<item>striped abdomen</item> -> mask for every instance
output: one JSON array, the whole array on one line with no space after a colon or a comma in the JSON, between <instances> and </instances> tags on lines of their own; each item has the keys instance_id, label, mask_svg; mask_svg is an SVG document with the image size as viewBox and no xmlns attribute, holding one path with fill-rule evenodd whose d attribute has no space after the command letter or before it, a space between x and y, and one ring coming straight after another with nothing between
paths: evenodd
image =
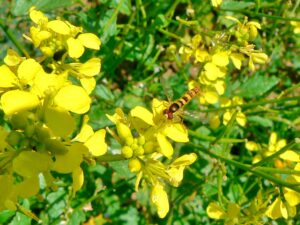
<instances>
[{"instance_id":1,"label":"striped abdomen","mask_svg":"<svg viewBox=\"0 0 300 225\"><path fill-rule=\"evenodd\" d=\"M172 120L174 118L173 114L190 102L194 96L195 97L200 91L201 90L197 87L194 88L186 92L182 97L171 104L168 108L163 111L163 113L167 118L168 119Z\"/></svg>"}]
</instances>

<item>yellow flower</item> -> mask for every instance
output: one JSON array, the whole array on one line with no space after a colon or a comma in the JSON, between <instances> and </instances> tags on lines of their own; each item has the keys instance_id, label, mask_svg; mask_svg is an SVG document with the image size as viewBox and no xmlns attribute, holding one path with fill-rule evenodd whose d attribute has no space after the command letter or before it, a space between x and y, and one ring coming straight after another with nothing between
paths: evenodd
<instances>
[{"instance_id":1,"label":"yellow flower","mask_svg":"<svg viewBox=\"0 0 300 225\"><path fill-rule=\"evenodd\" d=\"M281 149L287 144L285 139L282 139L278 140L277 134L276 132L272 132L269 139L269 143L268 148L265 154L267 156L273 154ZM299 154L298 154L292 150L287 150L279 156L281 159L295 162L299 162L300 161Z\"/></svg>"},{"instance_id":2,"label":"yellow flower","mask_svg":"<svg viewBox=\"0 0 300 225\"><path fill-rule=\"evenodd\" d=\"M172 185L177 187L182 180L183 178L183 172L186 166L190 165L196 161L197 157L198 156L194 153L190 153L192 154L187 154L182 156L178 158L168 166L166 173L170 176L169 180Z\"/></svg>"},{"instance_id":3,"label":"yellow flower","mask_svg":"<svg viewBox=\"0 0 300 225\"><path fill-rule=\"evenodd\" d=\"M281 197L277 197L273 203L269 206L265 213L265 215L273 219L277 219L281 217L285 218L286 219L289 217L294 217L296 214L296 207L294 206L289 205L289 203L287 202L283 203L280 198ZM287 208L288 206L289 210ZM289 212L290 214L287 213Z\"/></svg>"},{"instance_id":4,"label":"yellow flower","mask_svg":"<svg viewBox=\"0 0 300 225\"><path fill-rule=\"evenodd\" d=\"M103 155L107 152L107 145L105 142L105 137L106 133L105 129L101 129L95 132L93 130L91 126L87 124L89 119L87 115L86 117L85 115L82 127L80 133L72 140L75 141L81 142L83 143L85 147L87 147L89 151L92 155L97 157Z\"/></svg>"},{"instance_id":5,"label":"yellow flower","mask_svg":"<svg viewBox=\"0 0 300 225\"><path fill-rule=\"evenodd\" d=\"M43 53L47 56L53 56L56 52L66 51L71 58L77 58L81 57L84 52L86 48L97 50L101 49L100 48L101 42L99 38L95 35L91 33L82 33L82 28L73 25L66 21L63 21L58 19L50 21L48 19L42 12L37 10L33 6L29 13L31 19L36 25L36 27L31 27L30 30L31 37L26 36L24 37L33 42L36 47L40 47Z\"/></svg>"},{"instance_id":6,"label":"yellow flower","mask_svg":"<svg viewBox=\"0 0 300 225\"><path fill-rule=\"evenodd\" d=\"M153 99L152 104L152 110L153 114L145 108L141 107L136 107L130 111L131 121L133 125L136 129L146 137L146 139L154 139L158 144L161 153L165 156L169 158L173 155L173 148L172 146L166 137L167 137L177 142L186 142L189 140L187 130L182 123L173 123L172 121L168 121L163 115L163 111L166 107L168 103L164 101L160 101L156 99Z\"/></svg>"},{"instance_id":7,"label":"yellow flower","mask_svg":"<svg viewBox=\"0 0 300 225\"><path fill-rule=\"evenodd\" d=\"M164 218L168 212L169 210L169 203L167 194L161 184L158 183L154 185L151 192L151 201L155 206L157 210L158 215L160 218Z\"/></svg>"},{"instance_id":8,"label":"yellow flower","mask_svg":"<svg viewBox=\"0 0 300 225\"><path fill-rule=\"evenodd\" d=\"M212 6L215 7L219 7L222 3L223 0L211 0Z\"/></svg>"},{"instance_id":9,"label":"yellow flower","mask_svg":"<svg viewBox=\"0 0 300 225\"><path fill-rule=\"evenodd\" d=\"M294 32L295 34L299 34L300 32L300 22L298 21L292 21L290 22L291 24L294 28Z\"/></svg>"},{"instance_id":10,"label":"yellow flower","mask_svg":"<svg viewBox=\"0 0 300 225\"><path fill-rule=\"evenodd\" d=\"M228 203L226 212L223 208L222 208L215 202L211 202L208 206L206 210L207 213L210 218L216 219L220 219L225 220L225 224L239 224L240 208L240 207L238 204L234 203Z\"/></svg>"}]
</instances>

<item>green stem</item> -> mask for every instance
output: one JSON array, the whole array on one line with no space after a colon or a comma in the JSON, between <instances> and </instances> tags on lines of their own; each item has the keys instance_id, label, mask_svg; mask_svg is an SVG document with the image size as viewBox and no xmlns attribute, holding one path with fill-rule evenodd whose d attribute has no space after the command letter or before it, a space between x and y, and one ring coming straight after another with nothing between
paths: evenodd
<instances>
[{"instance_id":1,"label":"green stem","mask_svg":"<svg viewBox=\"0 0 300 225\"><path fill-rule=\"evenodd\" d=\"M96 159L96 161L100 163L101 162L107 162L118 161L127 160L123 157L124 156L120 154L116 155L111 155L108 154L101 156Z\"/></svg>"},{"instance_id":2,"label":"green stem","mask_svg":"<svg viewBox=\"0 0 300 225\"><path fill-rule=\"evenodd\" d=\"M254 168L272 160L279 157L281 154L288 150L293 148L296 144L297 140L298 139L294 140L289 143L278 151L271 155L252 165L253 169Z\"/></svg>"},{"instance_id":3,"label":"green stem","mask_svg":"<svg viewBox=\"0 0 300 225\"><path fill-rule=\"evenodd\" d=\"M223 11L227 11L241 13L246 15L250 15L250 17L262 17L269 18L275 20L294 21L300 21L300 18L288 18L280 16L275 16L267 14L254 12L251 12L247 10L237 10L226 8L225 10L224 8L219 10Z\"/></svg>"},{"instance_id":4,"label":"green stem","mask_svg":"<svg viewBox=\"0 0 300 225\"><path fill-rule=\"evenodd\" d=\"M228 159L220 155L214 153L210 151L193 144L189 144L189 145L198 150L214 158L220 159L220 160L225 162L236 167L244 170L254 174L270 181L276 184L276 185L283 186L287 187L298 192L300 192L300 190L299 183L291 183L284 181L281 179L276 177L271 174L263 172L263 171L256 167L252 168L254 167L251 165L242 163L234 160Z\"/></svg>"},{"instance_id":5,"label":"green stem","mask_svg":"<svg viewBox=\"0 0 300 225\"><path fill-rule=\"evenodd\" d=\"M188 130L189 134L190 135L194 137L198 138L202 140L214 142L217 138L213 136L202 135L202 134L192 130ZM217 141L220 143L242 143L246 141L246 139L242 139L226 138L221 138Z\"/></svg>"},{"instance_id":6,"label":"green stem","mask_svg":"<svg viewBox=\"0 0 300 225\"><path fill-rule=\"evenodd\" d=\"M124 0L121 0L118 5L111 17L105 25L103 29L103 33L106 34L107 32L107 31L111 25L113 21L114 21L117 16L119 11L123 4Z\"/></svg>"},{"instance_id":7,"label":"green stem","mask_svg":"<svg viewBox=\"0 0 300 225\"><path fill-rule=\"evenodd\" d=\"M210 112L221 111L225 111L225 110L234 108L239 107L243 109L248 108L252 108L258 106L267 104L272 103L279 103L289 101L300 100L300 96L295 96L297 97L291 97L280 99L274 99L258 101L253 103L246 103L242 105L233 105L226 107L215 108L204 110L199 110L199 112L204 112L202 113Z\"/></svg>"},{"instance_id":8,"label":"green stem","mask_svg":"<svg viewBox=\"0 0 300 225\"><path fill-rule=\"evenodd\" d=\"M181 37L176 35L176 34L170 32L162 29L158 29L158 31L170 37L180 40L182 42L183 41Z\"/></svg>"},{"instance_id":9,"label":"green stem","mask_svg":"<svg viewBox=\"0 0 300 225\"><path fill-rule=\"evenodd\" d=\"M16 47L18 49L19 53L23 55L27 58L30 58L30 56L24 47L25 46L22 46L16 37L13 33L4 22L4 20L2 19L0 19L0 26L5 33L6 35Z\"/></svg>"}]
</instances>

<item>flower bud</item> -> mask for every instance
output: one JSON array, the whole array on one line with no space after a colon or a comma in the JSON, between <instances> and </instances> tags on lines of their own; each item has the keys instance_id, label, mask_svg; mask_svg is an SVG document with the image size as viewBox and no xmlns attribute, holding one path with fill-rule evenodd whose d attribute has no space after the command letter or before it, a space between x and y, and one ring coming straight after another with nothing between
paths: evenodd
<instances>
[{"instance_id":1,"label":"flower bud","mask_svg":"<svg viewBox=\"0 0 300 225\"><path fill-rule=\"evenodd\" d=\"M118 135L124 140L126 140L126 138L131 138L129 137L133 138L131 132L131 131L128 126L123 123L119 122L116 124Z\"/></svg>"},{"instance_id":2,"label":"flower bud","mask_svg":"<svg viewBox=\"0 0 300 225\"><path fill-rule=\"evenodd\" d=\"M255 39L258 33L257 28L254 26L250 26L249 29L249 39L250 41Z\"/></svg>"},{"instance_id":3,"label":"flower bud","mask_svg":"<svg viewBox=\"0 0 300 225\"><path fill-rule=\"evenodd\" d=\"M124 146L121 151L123 156L126 158L131 158L133 156L133 152L132 148L128 146Z\"/></svg>"},{"instance_id":4,"label":"flower bud","mask_svg":"<svg viewBox=\"0 0 300 225\"><path fill-rule=\"evenodd\" d=\"M138 146L138 147L139 148L135 149L134 154L136 156L140 156L144 155L144 151L145 152L143 147L142 146Z\"/></svg>"},{"instance_id":5,"label":"flower bud","mask_svg":"<svg viewBox=\"0 0 300 225\"><path fill-rule=\"evenodd\" d=\"M11 131L6 138L6 141L9 145L14 146L18 144L21 140L23 136L20 132L15 131Z\"/></svg>"},{"instance_id":6,"label":"flower bud","mask_svg":"<svg viewBox=\"0 0 300 225\"><path fill-rule=\"evenodd\" d=\"M144 146L144 153L147 154L152 153L154 149L154 143L151 141L149 141L145 143Z\"/></svg>"},{"instance_id":7,"label":"flower bud","mask_svg":"<svg viewBox=\"0 0 300 225\"><path fill-rule=\"evenodd\" d=\"M131 159L130 159L128 164L129 170L133 173L138 172L140 171L142 166L140 160L135 158Z\"/></svg>"},{"instance_id":8,"label":"flower bud","mask_svg":"<svg viewBox=\"0 0 300 225\"><path fill-rule=\"evenodd\" d=\"M27 125L28 121L27 119L29 114L29 112L23 111L25 112L21 112L14 114L11 118L11 123L14 129L20 129L24 130Z\"/></svg>"},{"instance_id":9,"label":"flower bud","mask_svg":"<svg viewBox=\"0 0 300 225\"><path fill-rule=\"evenodd\" d=\"M265 64L267 61L268 60L268 56L264 53L253 53L252 52L251 57L254 63L263 64Z\"/></svg>"},{"instance_id":10,"label":"flower bud","mask_svg":"<svg viewBox=\"0 0 300 225\"><path fill-rule=\"evenodd\" d=\"M64 154L68 152L68 148L60 141L55 139L49 139L45 140L45 145L47 150L55 154Z\"/></svg>"},{"instance_id":11,"label":"flower bud","mask_svg":"<svg viewBox=\"0 0 300 225\"><path fill-rule=\"evenodd\" d=\"M29 124L25 127L24 134L28 137L32 137L35 131L35 127L34 124Z\"/></svg>"},{"instance_id":12,"label":"flower bud","mask_svg":"<svg viewBox=\"0 0 300 225\"><path fill-rule=\"evenodd\" d=\"M35 128L35 131L39 140L42 142L45 140L50 138L50 130L47 128L45 127L41 127L39 126Z\"/></svg>"},{"instance_id":13,"label":"flower bud","mask_svg":"<svg viewBox=\"0 0 300 225\"><path fill-rule=\"evenodd\" d=\"M130 136L125 139L125 144L129 146L131 146L134 142L134 140L132 136Z\"/></svg>"},{"instance_id":14,"label":"flower bud","mask_svg":"<svg viewBox=\"0 0 300 225\"><path fill-rule=\"evenodd\" d=\"M145 137L143 136L139 136L137 140L138 140L138 144L140 145L144 145L145 143Z\"/></svg>"}]
</instances>

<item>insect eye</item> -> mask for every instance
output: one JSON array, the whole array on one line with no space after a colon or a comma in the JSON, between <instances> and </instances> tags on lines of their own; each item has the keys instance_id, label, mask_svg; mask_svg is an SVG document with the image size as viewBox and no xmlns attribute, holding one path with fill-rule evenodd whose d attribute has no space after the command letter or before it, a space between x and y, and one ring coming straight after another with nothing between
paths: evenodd
<instances>
[{"instance_id":1,"label":"insect eye","mask_svg":"<svg viewBox=\"0 0 300 225\"><path fill-rule=\"evenodd\" d=\"M179 105L177 103L173 103L170 107L170 109L173 113L177 111L179 109Z\"/></svg>"}]
</instances>

